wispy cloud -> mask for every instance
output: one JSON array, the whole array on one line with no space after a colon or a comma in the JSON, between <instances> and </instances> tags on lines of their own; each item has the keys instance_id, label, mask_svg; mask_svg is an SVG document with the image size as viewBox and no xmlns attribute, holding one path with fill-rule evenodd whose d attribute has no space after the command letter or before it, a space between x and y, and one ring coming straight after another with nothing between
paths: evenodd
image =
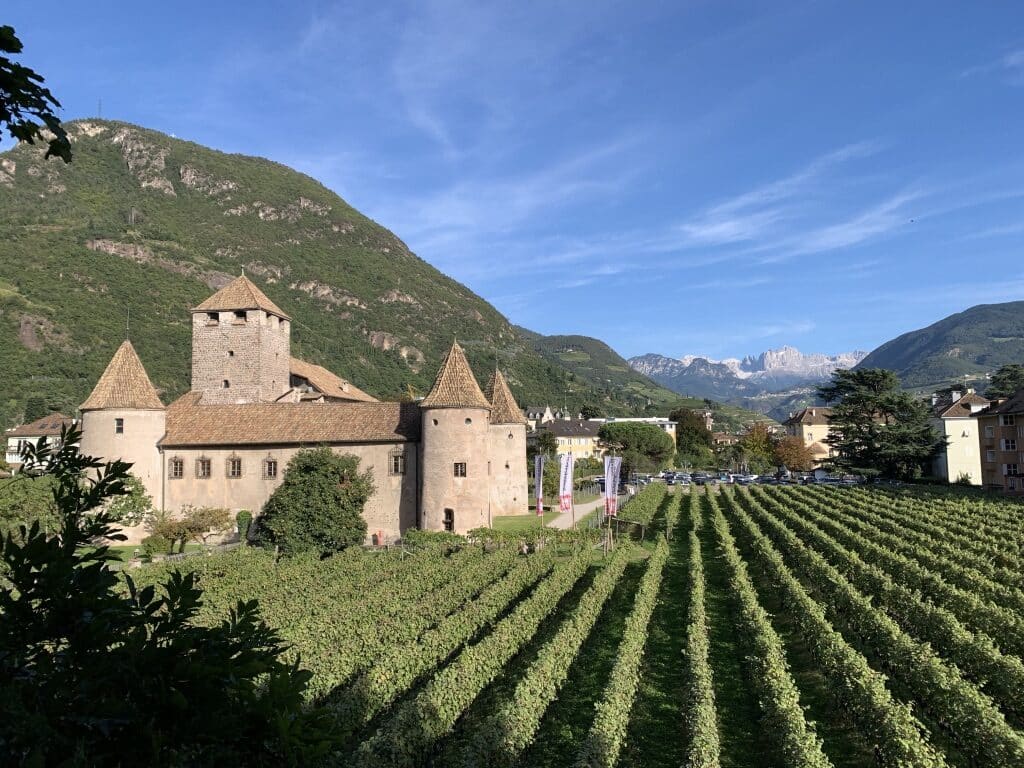
<instances>
[{"instance_id":1,"label":"wispy cloud","mask_svg":"<svg viewBox=\"0 0 1024 768\"><path fill-rule=\"evenodd\" d=\"M984 64L973 66L961 71L960 75L961 79L984 75L999 74L1007 84L1018 86L1024 86L1024 48L1009 51L995 59Z\"/></svg>"}]
</instances>

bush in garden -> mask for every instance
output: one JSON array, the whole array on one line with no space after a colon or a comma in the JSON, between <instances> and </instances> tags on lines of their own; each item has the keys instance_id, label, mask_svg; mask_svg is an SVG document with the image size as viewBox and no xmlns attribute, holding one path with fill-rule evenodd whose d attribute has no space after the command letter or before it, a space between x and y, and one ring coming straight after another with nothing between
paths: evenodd
<instances>
[{"instance_id":1,"label":"bush in garden","mask_svg":"<svg viewBox=\"0 0 1024 768\"><path fill-rule=\"evenodd\" d=\"M236 516L236 521L238 532L239 540L243 542L247 540L248 533L252 520L252 513L248 510L243 509L238 512Z\"/></svg>"}]
</instances>

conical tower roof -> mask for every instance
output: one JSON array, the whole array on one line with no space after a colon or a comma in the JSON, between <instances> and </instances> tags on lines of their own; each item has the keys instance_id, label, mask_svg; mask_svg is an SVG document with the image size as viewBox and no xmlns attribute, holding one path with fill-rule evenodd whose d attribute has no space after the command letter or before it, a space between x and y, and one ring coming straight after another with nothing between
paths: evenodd
<instances>
[{"instance_id":1,"label":"conical tower roof","mask_svg":"<svg viewBox=\"0 0 1024 768\"><path fill-rule=\"evenodd\" d=\"M481 408L490 410L491 406L478 385L463 351L457 342L453 343L441 366L432 389L421 402L421 407L430 408Z\"/></svg>"},{"instance_id":2,"label":"conical tower roof","mask_svg":"<svg viewBox=\"0 0 1024 768\"><path fill-rule=\"evenodd\" d=\"M256 309L260 309L285 319L291 319L263 293L261 289L243 275L236 278L196 307L192 311L226 311Z\"/></svg>"},{"instance_id":3,"label":"conical tower roof","mask_svg":"<svg viewBox=\"0 0 1024 768\"><path fill-rule=\"evenodd\" d=\"M499 370L495 369L485 389L485 395L491 404L492 408L490 419L491 424L526 424L526 418L516 402L505 378Z\"/></svg>"},{"instance_id":4,"label":"conical tower roof","mask_svg":"<svg viewBox=\"0 0 1024 768\"><path fill-rule=\"evenodd\" d=\"M131 342L126 340L117 350L87 400L80 406L80 410L119 409L163 409L164 407L143 366Z\"/></svg>"}]
</instances>

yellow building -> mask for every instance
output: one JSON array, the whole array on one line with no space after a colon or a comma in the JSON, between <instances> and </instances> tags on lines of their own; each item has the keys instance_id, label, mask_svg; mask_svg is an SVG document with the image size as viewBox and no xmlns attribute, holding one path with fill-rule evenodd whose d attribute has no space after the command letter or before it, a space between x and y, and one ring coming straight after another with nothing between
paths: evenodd
<instances>
[{"instance_id":1,"label":"yellow building","mask_svg":"<svg viewBox=\"0 0 1024 768\"><path fill-rule=\"evenodd\" d=\"M604 450L598 438L598 433L604 422L578 419L564 421L557 420L539 426L539 431L547 431L554 435L557 445L557 454L573 453L574 458L591 458L603 456Z\"/></svg>"},{"instance_id":2,"label":"yellow building","mask_svg":"<svg viewBox=\"0 0 1024 768\"><path fill-rule=\"evenodd\" d=\"M976 394L972 388L964 394L956 390L944 396L933 395L932 399L933 425L946 437L947 443L942 453L935 459L933 471L936 477L952 483L964 477L968 478L971 485L981 485L983 481L978 413L989 405L990 401Z\"/></svg>"},{"instance_id":3,"label":"yellow building","mask_svg":"<svg viewBox=\"0 0 1024 768\"><path fill-rule=\"evenodd\" d=\"M815 406L804 409L793 415L783 424L787 435L798 437L810 448L816 464L820 464L833 455L832 449L825 441L833 432L830 427L829 420L832 408Z\"/></svg>"}]
</instances>

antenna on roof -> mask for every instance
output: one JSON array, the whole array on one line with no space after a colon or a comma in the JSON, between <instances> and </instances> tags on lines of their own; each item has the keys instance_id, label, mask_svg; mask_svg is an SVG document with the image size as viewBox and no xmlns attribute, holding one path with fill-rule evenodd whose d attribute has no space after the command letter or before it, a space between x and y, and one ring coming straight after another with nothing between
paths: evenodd
<instances>
[{"instance_id":1,"label":"antenna on roof","mask_svg":"<svg viewBox=\"0 0 1024 768\"><path fill-rule=\"evenodd\" d=\"M245 268L243 264L241 267L241 276L244 277L245 275Z\"/></svg>"}]
</instances>

